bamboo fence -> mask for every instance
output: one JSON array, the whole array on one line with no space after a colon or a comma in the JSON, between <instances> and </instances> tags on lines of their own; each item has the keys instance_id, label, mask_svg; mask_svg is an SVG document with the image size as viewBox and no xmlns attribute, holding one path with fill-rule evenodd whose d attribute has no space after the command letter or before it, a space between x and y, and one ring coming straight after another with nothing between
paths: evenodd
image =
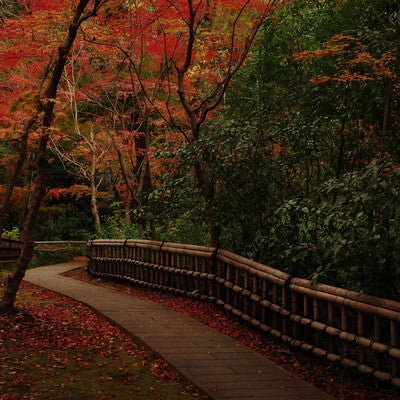
<instances>
[{"instance_id":1,"label":"bamboo fence","mask_svg":"<svg viewBox=\"0 0 400 400\"><path fill-rule=\"evenodd\" d=\"M89 242L89 272L95 276L121 279L152 288L212 301L231 313L272 336L330 362L348 367L377 381L386 382L400 389L400 341L399 337L400 315L400 302L369 296L323 284L313 284L307 280L298 278L222 249L164 242L139 240L95 240Z\"/></svg>"},{"instance_id":2,"label":"bamboo fence","mask_svg":"<svg viewBox=\"0 0 400 400\"><path fill-rule=\"evenodd\" d=\"M22 242L18 240L6 238L0 238L0 262L3 263L7 263L16 261L18 259L22 246Z\"/></svg>"}]
</instances>

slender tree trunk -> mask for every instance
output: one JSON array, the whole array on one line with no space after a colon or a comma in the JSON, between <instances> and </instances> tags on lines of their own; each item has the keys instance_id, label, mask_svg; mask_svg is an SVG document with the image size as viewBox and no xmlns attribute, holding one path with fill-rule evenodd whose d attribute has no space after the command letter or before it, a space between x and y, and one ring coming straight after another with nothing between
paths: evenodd
<instances>
[{"instance_id":1,"label":"slender tree trunk","mask_svg":"<svg viewBox=\"0 0 400 400\"><path fill-rule=\"evenodd\" d=\"M137 186L136 195L138 203L137 207L143 208L146 196L152 189L152 184L148 154L150 142L150 134L147 122L143 123L144 129L144 134L135 138L135 146L138 153L134 172L137 179ZM148 216L141 211L141 215L137 222L140 237L144 237L147 227L147 222Z\"/></svg>"},{"instance_id":2,"label":"slender tree trunk","mask_svg":"<svg viewBox=\"0 0 400 400\"><path fill-rule=\"evenodd\" d=\"M128 192L127 197L127 208L125 213L130 212L132 208L135 209L140 209L143 205L145 195L151 191L152 185L148 153L150 142L150 134L146 124L144 123L142 128L145 132L144 134L135 139L135 148L136 158L134 162L133 173L136 178L133 185L130 178L132 174L116 141L114 135L110 135L112 140L114 149L117 155L123 180L127 187ZM146 231L147 217L146 215L141 215L136 222L137 224L138 232L140 237L144 237Z\"/></svg>"},{"instance_id":3,"label":"slender tree trunk","mask_svg":"<svg viewBox=\"0 0 400 400\"><path fill-rule=\"evenodd\" d=\"M201 163L202 162L197 162L194 168L195 174L202 196L205 201L206 205L206 221L209 229L209 233L210 237L209 244L210 247L218 247L220 242L220 236L221 230L219 225L217 222L217 211L215 205L215 188L213 182L204 170L204 168Z\"/></svg>"},{"instance_id":4,"label":"slender tree trunk","mask_svg":"<svg viewBox=\"0 0 400 400\"><path fill-rule=\"evenodd\" d=\"M23 242L21 253L17 261L15 271L8 279L4 293L0 303L0 312L8 312L13 310L16 296L28 265L33 256L34 242L33 234L39 211L40 206L45 195L49 170L49 163L47 153L47 149L54 113L54 105L59 84L67 58L75 40L80 25L87 19L94 15L103 2L102 0L94 0L92 8L88 11L85 11L91 0L80 0L75 10L71 23L70 23L67 36L63 44L59 47L57 57L52 67L49 81L43 94L39 100L35 110L35 114L40 115L41 131L37 153L37 176L35 182L33 197L33 201L29 206L27 215L22 230L21 238Z\"/></svg>"},{"instance_id":5,"label":"slender tree trunk","mask_svg":"<svg viewBox=\"0 0 400 400\"><path fill-rule=\"evenodd\" d=\"M99 213L97 205L97 189L95 179L95 174L92 172L90 176L90 187L91 199L90 197L91 210L94 220L94 225L95 231L97 236L101 236L102 229L101 228L101 222Z\"/></svg>"},{"instance_id":6,"label":"slender tree trunk","mask_svg":"<svg viewBox=\"0 0 400 400\"><path fill-rule=\"evenodd\" d=\"M389 79L389 81L385 92L383 116L382 127L381 148L384 149L384 143L388 132L390 127L391 104L392 92L392 83Z\"/></svg>"},{"instance_id":7,"label":"slender tree trunk","mask_svg":"<svg viewBox=\"0 0 400 400\"><path fill-rule=\"evenodd\" d=\"M91 196L90 199L91 209L92 215L94 219L94 226L96 234L99 238L101 235L101 222L97 204L97 195L96 174L97 156L96 145L96 141L94 135L93 129L91 129L89 139L89 144L91 151L91 162L89 175L90 187L90 192Z\"/></svg>"},{"instance_id":8,"label":"slender tree trunk","mask_svg":"<svg viewBox=\"0 0 400 400\"><path fill-rule=\"evenodd\" d=\"M340 179L343 173L344 166L343 165L344 161L345 143L345 133L346 121L345 117L342 117L340 132L339 152L338 153L336 169L336 179ZM337 189L335 189L333 194L332 205L336 204L337 198Z\"/></svg>"},{"instance_id":9,"label":"slender tree trunk","mask_svg":"<svg viewBox=\"0 0 400 400\"><path fill-rule=\"evenodd\" d=\"M48 137L48 132L43 132L39 145L38 156L38 174L35 182L36 186L32 203L28 210L28 212L22 230L21 239L23 242L21 253L17 261L16 268L13 275L8 278L7 284L0 305L0 311L11 311L14 307L16 296L21 282L25 274L26 268L32 257L34 246L33 232L39 211L40 205L46 192L46 185L49 169L49 165L46 152Z\"/></svg>"}]
</instances>

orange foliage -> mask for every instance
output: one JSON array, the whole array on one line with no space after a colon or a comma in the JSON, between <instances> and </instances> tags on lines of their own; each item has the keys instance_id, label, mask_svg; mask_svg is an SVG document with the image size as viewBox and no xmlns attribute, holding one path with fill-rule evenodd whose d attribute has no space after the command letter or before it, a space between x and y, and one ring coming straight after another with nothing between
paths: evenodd
<instances>
[{"instance_id":1,"label":"orange foliage","mask_svg":"<svg viewBox=\"0 0 400 400\"><path fill-rule=\"evenodd\" d=\"M60 200L64 198L68 197L72 199L76 199L76 200L90 196L90 188L86 185L75 184L67 188L52 188L47 191L46 199L51 200ZM98 198L106 198L109 196L104 192L98 193Z\"/></svg>"},{"instance_id":2,"label":"orange foliage","mask_svg":"<svg viewBox=\"0 0 400 400\"><path fill-rule=\"evenodd\" d=\"M398 60L397 51L394 49L387 51L379 57L375 57L367 51L367 46L360 40L351 36L338 34L332 37L329 41L322 44L322 48L315 50L308 50L294 54L294 58L300 62L306 62L318 59L332 59L336 66L337 72L332 75L317 75L311 78L311 82L317 84L324 84L330 82L337 82L346 83L354 81L390 80L398 82L398 78L393 71L392 66L394 62Z\"/></svg>"}]
</instances>

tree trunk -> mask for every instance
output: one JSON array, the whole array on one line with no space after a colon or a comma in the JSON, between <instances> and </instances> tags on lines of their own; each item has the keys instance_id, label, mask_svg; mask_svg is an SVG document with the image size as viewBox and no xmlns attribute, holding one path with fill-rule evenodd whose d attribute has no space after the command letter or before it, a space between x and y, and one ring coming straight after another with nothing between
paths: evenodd
<instances>
[{"instance_id":1,"label":"tree trunk","mask_svg":"<svg viewBox=\"0 0 400 400\"><path fill-rule=\"evenodd\" d=\"M202 196L205 201L206 205L206 221L209 229L209 233L210 237L209 244L210 247L218 247L220 242L220 236L221 230L219 225L217 222L217 211L215 205L215 189L214 184L211 179L207 175L201 162L196 162L194 170L196 179L198 183Z\"/></svg>"},{"instance_id":2,"label":"tree trunk","mask_svg":"<svg viewBox=\"0 0 400 400\"><path fill-rule=\"evenodd\" d=\"M92 150L91 159L90 174L89 172L90 178L90 199L91 209L92 215L94 219L94 226L97 237L100 237L102 232L101 226L101 222L97 204L97 196L96 173L96 166L97 162L96 157L96 142L94 136L93 130L91 130L90 135L90 147Z\"/></svg>"},{"instance_id":3,"label":"tree trunk","mask_svg":"<svg viewBox=\"0 0 400 400\"><path fill-rule=\"evenodd\" d=\"M392 82L389 80L385 93L384 100L384 107L383 114L382 129L381 144L381 148L383 151L386 138L386 137L390 127L391 106L392 90Z\"/></svg>"},{"instance_id":4,"label":"tree trunk","mask_svg":"<svg viewBox=\"0 0 400 400\"><path fill-rule=\"evenodd\" d=\"M96 184L94 179L94 175L91 175L90 180L90 185L91 199L90 197L91 210L94 220L94 225L95 231L97 236L100 237L102 232L101 226L101 222L99 213L97 205L97 191Z\"/></svg>"},{"instance_id":5,"label":"tree trunk","mask_svg":"<svg viewBox=\"0 0 400 400\"><path fill-rule=\"evenodd\" d=\"M4 293L0 305L0 311L13 311L16 297L20 284L25 274L27 266L31 259L33 254L34 244L33 233L41 202L46 193L46 184L49 170L49 166L46 151L49 132L43 132L39 145L38 156L38 174L35 182L36 186L32 203L29 207L25 222L22 228L21 240L23 241L21 252L16 264L16 268L13 274L8 279Z\"/></svg>"},{"instance_id":6,"label":"tree trunk","mask_svg":"<svg viewBox=\"0 0 400 400\"><path fill-rule=\"evenodd\" d=\"M21 237L23 244L20 255L17 261L15 271L8 279L4 293L0 303L0 312L8 312L13 311L17 293L29 262L33 258L34 242L33 234L39 211L40 206L46 191L47 180L49 171L49 164L47 154L47 147L54 114L54 105L60 80L67 60L68 55L74 43L80 25L87 19L96 14L97 10L103 2L102 0L94 0L92 9L86 12L84 12L90 0L80 0L75 10L74 15L69 27L67 36L63 44L59 47L57 57L51 69L51 73L49 81L43 94L39 99L38 103L35 108L34 115L40 115L41 129L41 136L39 142L37 154L37 176L34 187L33 201L29 206L27 215L22 230Z\"/></svg>"}]
</instances>

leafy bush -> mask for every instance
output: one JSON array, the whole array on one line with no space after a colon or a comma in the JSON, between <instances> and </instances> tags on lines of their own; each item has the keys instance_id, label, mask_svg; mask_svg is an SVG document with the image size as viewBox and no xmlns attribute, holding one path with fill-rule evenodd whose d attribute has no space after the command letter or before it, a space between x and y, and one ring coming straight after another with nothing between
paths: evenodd
<instances>
[{"instance_id":1,"label":"leafy bush","mask_svg":"<svg viewBox=\"0 0 400 400\"><path fill-rule=\"evenodd\" d=\"M138 238L138 233L137 228L135 224L128 224L124 218L124 214L125 210L121 209L121 202L114 202L109 206L110 212L104 219L102 226L102 237L105 238L117 239L134 238Z\"/></svg>"},{"instance_id":2,"label":"leafy bush","mask_svg":"<svg viewBox=\"0 0 400 400\"><path fill-rule=\"evenodd\" d=\"M59 250L54 252L42 251L35 251L34 255L29 265L29 269L30 268L36 267L44 265L49 265L66 262L72 259L75 254L71 255L70 251L64 250Z\"/></svg>"},{"instance_id":3,"label":"leafy bush","mask_svg":"<svg viewBox=\"0 0 400 400\"><path fill-rule=\"evenodd\" d=\"M397 165L390 161L371 163L363 169L345 174L341 180L329 180L320 190L319 202L308 199L294 199L286 201L275 213L269 234L257 240L258 257L278 268L282 268L294 275L308 278L314 281L322 281L374 295L398 299L400 295L398 288L400 280L400 170Z\"/></svg>"},{"instance_id":4,"label":"leafy bush","mask_svg":"<svg viewBox=\"0 0 400 400\"><path fill-rule=\"evenodd\" d=\"M5 238L14 239L19 239L20 237L20 231L18 227L14 227L10 230L5 230L3 231L1 236Z\"/></svg>"}]
</instances>

